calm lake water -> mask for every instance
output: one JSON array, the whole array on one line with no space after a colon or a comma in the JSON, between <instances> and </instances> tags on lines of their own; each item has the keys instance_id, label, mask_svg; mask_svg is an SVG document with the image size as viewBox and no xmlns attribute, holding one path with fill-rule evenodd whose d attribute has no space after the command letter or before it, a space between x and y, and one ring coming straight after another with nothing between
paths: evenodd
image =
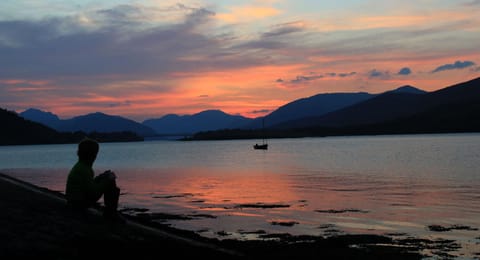
<instances>
[{"instance_id":1,"label":"calm lake water","mask_svg":"<svg viewBox=\"0 0 480 260\"><path fill-rule=\"evenodd\" d=\"M116 172L123 194L120 199L121 208L145 208L150 213L164 213L190 216L190 220L170 220L165 222L175 227L200 232L203 236L222 238L255 239L261 231L270 234L280 233L318 235L324 236L347 233L363 234L367 233L433 239L455 239L462 247L452 254L467 258L474 257L480 250L480 134L414 135L285 139L269 139L269 151L255 150L251 147L256 140L183 142L175 141L155 141L131 143L102 143L94 168L97 174L109 169ZM35 146L12 146L0 147L0 171L35 184L63 192L69 168L76 162L76 145L39 145ZM429 230L430 224L454 229L443 232Z\"/></svg>"}]
</instances>

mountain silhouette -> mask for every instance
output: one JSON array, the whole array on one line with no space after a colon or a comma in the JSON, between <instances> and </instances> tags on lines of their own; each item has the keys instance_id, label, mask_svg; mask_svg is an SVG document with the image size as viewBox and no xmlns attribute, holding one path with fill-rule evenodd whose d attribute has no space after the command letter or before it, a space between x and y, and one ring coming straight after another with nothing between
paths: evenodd
<instances>
[{"instance_id":1,"label":"mountain silhouette","mask_svg":"<svg viewBox=\"0 0 480 260\"><path fill-rule=\"evenodd\" d=\"M285 122L308 117L321 116L330 112L338 110L369 99L376 95L363 92L357 93L331 93L319 94L306 98L299 99L282 106L265 117L264 124L265 122L265 127L270 127ZM257 119L252 123L245 128L253 129L262 127L262 119Z\"/></svg>"},{"instance_id":2,"label":"mountain silhouette","mask_svg":"<svg viewBox=\"0 0 480 260\"><path fill-rule=\"evenodd\" d=\"M375 123L403 116L414 114L417 110L418 102L420 102L420 97L425 94L422 92L401 91L406 89L402 88L391 91L388 91L365 101L346 107L318 117L308 117L275 126L281 128L294 126L298 128L303 128L316 126L333 127L342 127L352 125L362 125Z\"/></svg>"},{"instance_id":3,"label":"mountain silhouette","mask_svg":"<svg viewBox=\"0 0 480 260\"><path fill-rule=\"evenodd\" d=\"M62 131L83 131L88 133L93 132L109 132L130 131L136 133L141 136L150 136L155 135L155 131L150 128L132 120L117 116L109 115L99 112L89 114L72 118L64 121L61 127Z\"/></svg>"},{"instance_id":4,"label":"mountain silhouette","mask_svg":"<svg viewBox=\"0 0 480 260\"><path fill-rule=\"evenodd\" d=\"M60 120L60 118L56 115L50 112L48 112L33 108L30 108L18 114L21 116L32 121L44 124L44 125L48 125L52 123L54 123Z\"/></svg>"},{"instance_id":5,"label":"mountain silhouette","mask_svg":"<svg viewBox=\"0 0 480 260\"><path fill-rule=\"evenodd\" d=\"M428 92L417 88L409 85L404 85L406 86L403 86L393 90L385 92L386 93L399 93L416 94L423 94L428 93Z\"/></svg>"},{"instance_id":6,"label":"mountain silhouette","mask_svg":"<svg viewBox=\"0 0 480 260\"><path fill-rule=\"evenodd\" d=\"M417 91L410 88L400 88L394 91L389 91L368 100L327 114L323 116L305 118L277 125L278 128L317 128L321 127L336 128L365 129L374 124L379 132L383 126L390 128L394 125L410 131L427 131L426 129L434 130L441 125L453 124L471 125L480 115L475 113L480 103L480 77L473 80L448 87L432 92ZM448 129L455 129L455 126L450 125ZM461 129L466 129L469 127L465 126ZM466 115L471 115L467 119Z\"/></svg>"},{"instance_id":7,"label":"mountain silhouette","mask_svg":"<svg viewBox=\"0 0 480 260\"><path fill-rule=\"evenodd\" d=\"M266 133L273 137L293 137L327 135L385 134L390 133L419 133L480 131L480 77L472 80L431 92L427 92L411 86L404 86L380 94L358 93L326 93L296 100L284 105L265 117ZM226 139L230 137L241 138L258 137L262 118L253 119L227 114L219 110L207 110L196 114L183 116L171 114L157 119L145 120L142 124L131 120L98 112L65 120L60 119L52 113L34 109L28 109L20 114L31 121L41 122L59 131L66 132L82 131L87 132L108 132L131 131L143 136L162 134L190 135L196 133L215 130L219 133L209 133L207 138Z\"/></svg>"},{"instance_id":8,"label":"mountain silhouette","mask_svg":"<svg viewBox=\"0 0 480 260\"><path fill-rule=\"evenodd\" d=\"M207 110L196 114L179 116L180 115L170 114L157 119L149 119L144 121L143 124L152 128L159 134L174 134L187 135L202 131L207 131L242 127L253 120L242 116L230 115L218 110Z\"/></svg>"},{"instance_id":9,"label":"mountain silhouette","mask_svg":"<svg viewBox=\"0 0 480 260\"><path fill-rule=\"evenodd\" d=\"M45 144L62 143L68 141L66 137L60 133L44 125L23 118L15 113L4 109L0 109L0 120L3 126L0 129L0 145L36 144Z\"/></svg>"},{"instance_id":10,"label":"mountain silhouette","mask_svg":"<svg viewBox=\"0 0 480 260\"><path fill-rule=\"evenodd\" d=\"M0 119L4 124L2 128L0 128L0 145L21 145L44 144L77 143L85 137L89 137L97 140L101 142L113 142L140 141L144 139L132 132L107 132L101 133L97 132L87 133L79 131L71 132L59 132L43 124L26 119L20 116L14 112L8 111L4 109L0 109ZM33 114L40 115L38 112L33 110Z\"/></svg>"},{"instance_id":11,"label":"mountain silhouette","mask_svg":"<svg viewBox=\"0 0 480 260\"><path fill-rule=\"evenodd\" d=\"M389 121L384 124L399 131L407 133L424 132L473 132L480 131L480 78L479 78L432 92L422 97L421 102L418 108L418 112L414 115L407 117L400 118Z\"/></svg>"},{"instance_id":12,"label":"mountain silhouette","mask_svg":"<svg viewBox=\"0 0 480 260\"><path fill-rule=\"evenodd\" d=\"M82 131L87 133L96 132L108 133L113 132L124 132L126 131L133 132L141 136L152 136L156 134L154 130L135 121L118 116L113 116L98 112L80 116L74 117L70 119L62 120L57 116L50 112L46 112L36 109L31 108L19 114L23 117L30 120L44 124L60 132L71 132Z\"/></svg>"}]
</instances>

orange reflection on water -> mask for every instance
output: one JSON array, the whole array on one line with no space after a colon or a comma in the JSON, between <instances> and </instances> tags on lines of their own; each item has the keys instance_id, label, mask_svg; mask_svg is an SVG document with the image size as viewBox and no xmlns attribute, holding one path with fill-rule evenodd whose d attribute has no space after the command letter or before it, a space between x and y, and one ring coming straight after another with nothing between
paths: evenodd
<instances>
[{"instance_id":1,"label":"orange reflection on water","mask_svg":"<svg viewBox=\"0 0 480 260\"><path fill-rule=\"evenodd\" d=\"M193 168L195 169L183 169L173 174L169 174L169 179L163 179L163 190L178 194L193 194L195 198L202 200L207 204L218 204L233 203L237 204L254 203L263 203L267 204L274 203L287 203L298 198L296 194L291 189L288 180L285 176L278 174L267 174L259 175L258 173L240 172L236 171L228 172L223 171L219 172L214 172L210 169Z\"/></svg>"},{"instance_id":2,"label":"orange reflection on water","mask_svg":"<svg viewBox=\"0 0 480 260\"><path fill-rule=\"evenodd\" d=\"M216 170L201 168L185 168L181 169L143 171L137 175L129 173L124 176L120 176L119 181L125 182L126 193L139 194L153 211L168 210L172 208L154 208L158 206L176 206L183 209L209 211L215 214L226 214L247 217L263 217L267 219L292 219L300 223L312 225L314 227L327 223L336 223L347 231L370 232L383 232L394 229L400 232L424 233L426 226L434 224L456 224L476 226L480 225L474 216L479 214L480 202L473 200L475 187L453 187L441 180L411 180L391 178L387 181L354 175L346 176L333 176L328 174L304 175L292 175L263 171L253 172L233 170ZM466 202L473 206L467 208L463 207Z\"/></svg>"},{"instance_id":3,"label":"orange reflection on water","mask_svg":"<svg viewBox=\"0 0 480 260\"><path fill-rule=\"evenodd\" d=\"M247 203L285 203L297 200L298 197L292 189L287 176L280 174L266 173L262 174L249 172L217 170L198 168L181 168L183 169L156 170L141 169L143 170L131 170L119 179L119 185L125 187L129 192L143 194L148 193L161 196L177 196L180 194L189 194L188 199L193 200L201 200L207 203L212 203L219 204L228 202L232 202L240 204Z\"/></svg>"}]
</instances>

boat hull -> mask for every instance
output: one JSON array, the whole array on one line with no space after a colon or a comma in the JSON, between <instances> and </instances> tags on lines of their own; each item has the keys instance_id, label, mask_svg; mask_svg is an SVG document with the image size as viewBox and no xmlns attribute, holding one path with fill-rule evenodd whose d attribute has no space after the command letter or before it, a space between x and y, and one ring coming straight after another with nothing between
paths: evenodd
<instances>
[{"instance_id":1,"label":"boat hull","mask_svg":"<svg viewBox=\"0 0 480 260\"><path fill-rule=\"evenodd\" d=\"M255 144L253 147L254 149L267 150L268 148L268 144Z\"/></svg>"}]
</instances>

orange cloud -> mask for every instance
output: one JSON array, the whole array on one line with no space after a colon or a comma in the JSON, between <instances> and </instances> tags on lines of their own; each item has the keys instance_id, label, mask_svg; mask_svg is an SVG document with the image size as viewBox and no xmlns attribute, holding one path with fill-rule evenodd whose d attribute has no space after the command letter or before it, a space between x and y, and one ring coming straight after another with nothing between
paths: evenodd
<instances>
[{"instance_id":1,"label":"orange cloud","mask_svg":"<svg viewBox=\"0 0 480 260\"><path fill-rule=\"evenodd\" d=\"M299 70L303 65L299 65L271 66L258 66L249 68L204 72L179 72L166 75L159 79L153 78L138 80L124 80L111 78L112 82L96 87L95 92L85 93L80 97L62 97L60 102L51 105L56 106L48 109L62 115L76 115L88 112L100 111L111 114L119 114L133 118L140 121L146 118L155 117L160 117L168 113L183 114L192 114L209 109L220 109L229 114L240 114L247 117L258 117L261 113L252 114L252 111L271 111L290 101L291 97L288 91L279 91L274 80L282 76Z\"/></svg>"},{"instance_id":2,"label":"orange cloud","mask_svg":"<svg viewBox=\"0 0 480 260\"><path fill-rule=\"evenodd\" d=\"M229 8L230 12L224 13L218 13L215 17L221 21L229 23L246 22L246 21L250 22L254 20L262 19L278 15L282 13L281 11L275 8L271 7L244 6L233 7Z\"/></svg>"},{"instance_id":3,"label":"orange cloud","mask_svg":"<svg viewBox=\"0 0 480 260\"><path fill-rule=\"evenodd\" d=\"M21 85L38 86L42 86L50 84L52 82L45 80L36 80L18 79L0 79L0 84L11 85Z\"/></svg>"},{"instance_id":4,"label":"orange cloud","mask_svg":"<svg viewBox=\"0 0 480 260\"><path fill-rule=\"evenodd\" d=\"M303 64L291 64L293 65L271 66L257 66L246 68L231 70L206 72L200 73L179 73L175 74L178 79L176 84L185 99L202 96L209 96L203 102L211 108L216 108L221 109L228 113L241 114L245 116L251 116L250 111L257 110L264 108L272 109L284 104L286 101L291 99L290 93L283 93L279 91L276 85L275 80L280 77L299 71Z\"/></svg>"},{"instance_id":5,"label":"orange cloud","mask_svg":"<svg viewBox=\"0 0 480 260\"><path fill-rule=\"evenodd\" d=\"M436 10L435 12L429 13L421 13L415 14L415 12L404 14L392 14L380 15L358 16L360 15L350 13L338 16L324 18L321 20L316 20L317 28L322 31L349 30L361 30L381 28L410 28L433 27L441 25L442 22L452 24L460 29L478 29L477 25L480 21L480 20L474 11L470 10L467 11L463 10L462 11L454 10L442 11Z\"/></svg>"}]
</instances>

